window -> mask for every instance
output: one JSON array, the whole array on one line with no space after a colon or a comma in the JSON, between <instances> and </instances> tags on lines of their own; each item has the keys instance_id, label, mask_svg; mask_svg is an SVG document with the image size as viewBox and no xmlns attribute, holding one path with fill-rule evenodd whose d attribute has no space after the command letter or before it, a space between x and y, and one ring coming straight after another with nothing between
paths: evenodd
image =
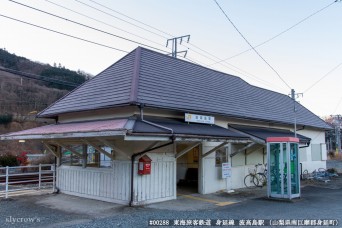
<instances>
[{"instance_id":1,"label":"window","mask_svg":"<svg viewBox=\"0 0 342 228\"><path fill-rule=\"evenodd\" d=\"M322 150L322 145L322 144L312 144L311 147L311 160L314 161L318 161L325 160L322 153L326 153L326 152ZM323 146L325 146L325 144L323 144Z\"/></svg>"},{"instance_id":2,"label":"window","mask_svg":"<svg viewBox=\"0 0 342 228\"><path fill-rule=\"evenodd\" d=\"M95 150L95 148L91 146L88 146L88 152L87 150L88 155L87 160L87 165L91 167L97 167L110 168L112 164L111 159L111 158L102 153L98 152L100 151ZM102 149L111 154L112 154L112 151L110 147L103 146Z\"/></svg>"},{"instance_id":3,"label":"window","mask_svg":"<svg viewBox=\"0 0 342 228\"><path fill-rule=\"evenodd\" d=\"M217 150L216 149L215 159L215 163L217 167L221 167L222 163L224 163L228 162L228 149L227 147L223 147L221 148Z\"/></svg>"},{"instance_id":4,"label":"window","mask_svg":"<svg viewBox=\"0 0 342 228\"><path fill-rule=\"evenodd\" d=\"M112 167L112 159L104 154L99 152L95 148L91 146L87 146L86 151L87 149L87 167L109 168ZM62 164L65 165L78 166L82 166L83 162L83 158L78 156L70 151L63 148L62 149ZM84 146L85 145L73 145L69 147L71 147L73 151L77 152L81 155L83 154ZM103 146L101 148L110 154L112 154L112 151L110 147Z\"/></svg>"}]
</instances>

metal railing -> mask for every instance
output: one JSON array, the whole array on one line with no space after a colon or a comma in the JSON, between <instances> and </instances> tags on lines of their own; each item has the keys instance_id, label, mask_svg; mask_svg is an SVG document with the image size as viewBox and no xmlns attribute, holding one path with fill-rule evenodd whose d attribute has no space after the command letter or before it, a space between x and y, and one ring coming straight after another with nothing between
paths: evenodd
<instances>
[{"instance_id":1,"label":"metal railing","mask_svg":"<svg viewBox=\"0 0 342 228\"><path fill-rule=\"evenodd\" d=\"M28 166L4 167L0 167L0 198L3 197L8 198L9 194L21 192L22 193L27 193L28 190L33 190L52 189L53 193L55 190L55 182L56 178L55 166L52 164L41 164L37 165Z\"/></svg>"}]
</instances>

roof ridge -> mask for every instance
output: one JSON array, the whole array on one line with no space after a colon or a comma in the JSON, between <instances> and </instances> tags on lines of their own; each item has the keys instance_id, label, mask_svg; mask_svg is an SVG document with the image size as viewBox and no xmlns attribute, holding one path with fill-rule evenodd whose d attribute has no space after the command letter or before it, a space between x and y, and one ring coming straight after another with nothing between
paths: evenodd
<instances>
[{"instance_id":1,"label":"roof ridge","mask_svg":"<svg viewBox=\"0 0 342 228\"><path fill-rule=\"evenodd\" d=\"M129 102L132 104L138 103L137 102L138 90L139 80L140 68L141 56L141 52L142 48L141 47L137 47L135 51L135 56L133 72L131 86L130 98Z\"/></svg>"}]
</instances>

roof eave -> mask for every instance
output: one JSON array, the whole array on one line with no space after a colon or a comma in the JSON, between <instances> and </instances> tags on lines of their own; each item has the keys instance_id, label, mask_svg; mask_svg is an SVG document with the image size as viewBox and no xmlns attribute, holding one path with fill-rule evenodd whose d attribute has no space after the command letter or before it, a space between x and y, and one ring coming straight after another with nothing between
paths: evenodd
<instances>
[{"instance_id":1,"label":"roof eave","mask_svg":"<svg viewBox=\"0 0 342 228\"><path fill-rule=\"evenodd\" d=\"M47 114L45 114L41 115L39 114L35 117L40 118L56 118L60 115L65 114L77 113L91 111L101 110L113 108L129 106L136 106L140 104L137 102L132 101L132 102L123 103L109 106L93 109L81 109L76 111L68 112L58 112Z\"/></svg>"},{"instance_id":2,"label":"roof eave","mask_svg":"<svg viewBox=\"0 0 342 228\"><path fill-rule=\"evenodd\" d=\"M209 112L201 110L186 109L180 108L169 107L163 106L153 105L146 103L144 103L145 107L150 108L162 109L167 110L171 110L185 112L196 112L199 114L204 114L217 115L219 116L232 118L244 120L248 120L262 122L270 123L275 124L292 125L295 123L287 122L276 121L265 119L255 118L244 116L233 115L225 113ZM309 125L303 124L299 122L297 122L297 126L308 126L310 127L324 130L328 130L333 129L329 127L331 126L326 125L326 127L321 126L323 127Z\"/></svg>"}]
</instances>

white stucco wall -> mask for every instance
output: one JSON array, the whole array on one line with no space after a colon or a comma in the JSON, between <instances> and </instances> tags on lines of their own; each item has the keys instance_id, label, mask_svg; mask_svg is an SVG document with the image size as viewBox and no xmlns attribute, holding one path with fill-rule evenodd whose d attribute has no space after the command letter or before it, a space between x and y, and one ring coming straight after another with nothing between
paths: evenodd
<instances>
[{"instance_id":1,"label":"white stucco wall","mask_svg":"<svg viewBox=\"0 0 342 228\"><path fill-rule=\"evenodd\" d=\"M134 199L134 205L141 205L158 202L174 199L176 199L176 160L173 151L166 151L159 153L148 153L147 155L152 159L151 168L151 175L139 175L137 169L139 164L135 163L134 180L134 187L133 191Z\"/></svg>"},{"instance_id":2,"label":"white stucco wall","mask_svg":"<svg viewBox=\"0 0 342 228\"><path fill-rule=\"evenodd\" d=\"M218 191L226 189L227 184L227 180L226 179L222 179L222 168L220 167L216 167L215 160L215 151L207 156L201 159L200 172L200 176L199 193L204 194L212 193ZM221 143L205 142L202 145L202 154L204 154L220 144Z\"/></svg>"},{"instance_id":3,"label":"white stucco wall","mask_svg":"<svg viewBox=\"0 0 342 228\"><path fill-rule=\"evenodd\" d=\"M325 132L321 131L313 130L304 129L306 130L301 130L297 132L312 139L309 147L303 148L300 149L300 163L302 163L302 171L307 170L310 172L314 171L315 169L322 168L326 168L326 152L327 154L325 147ZM321 160L317 161L313 161L312 154L312 146L313 144L317 144L321 145L323 155Z\"/></svg>"},{"instance_id":4,"label":"white stucco wall","mask_svg":"<svg viewBox=\"0 0 342 228\"><path fill-rule=\"evenodd\" d=\"M233 153L247 144L228 144L228 153L229 162L232 166L232 177L223 180L221 175L222 167L216 167L215 160L215 151L204 158L199 157L199 161L196 165L188 162L187 154L177 160L175 158L174 146L170 146L148 154L152 160L152 171L151 175L142 176L137 174L137 163L135 163L134 180L134 204L139 205L168 200L176 198L176 189L177 181L184 178L187 168L198 168L199 176L199 193L205 194L244 187L243 179L255 164L267 162L265 150L258 145L253 147L230 158L229 154ZM72 114L65 114L60 117L60 122L83 121L88 120L112 118L123 118L128 117L138 112L138 108L127 107L127 108ZM316 161L312 161L312 154L311 149L313 144L324 144L325 140L324 131L306 129L298 131L298 133L311 138L311 144L309 147L300 149L300 161L303 165L303 170L308 169L309 173L315 169L326 167L325 160ZM145 149L155 142L137 141L125 141L121 138L110 141L124 153L115 152L115 161L128 162L131 155ZM214 124L227 128L228 124L246 124L263 127L268 127L291 130L289 127L282 125L273 125L271 126L267 123L252 121L235 120L221 117L217 117ZM146 110L145 115L151 115L169 117L182 116L180 113L152 110ZM204 154L221 143L203 142L200 152ZM176 150L180 151L181 147Z\"/></svg>"}]
</instances>

